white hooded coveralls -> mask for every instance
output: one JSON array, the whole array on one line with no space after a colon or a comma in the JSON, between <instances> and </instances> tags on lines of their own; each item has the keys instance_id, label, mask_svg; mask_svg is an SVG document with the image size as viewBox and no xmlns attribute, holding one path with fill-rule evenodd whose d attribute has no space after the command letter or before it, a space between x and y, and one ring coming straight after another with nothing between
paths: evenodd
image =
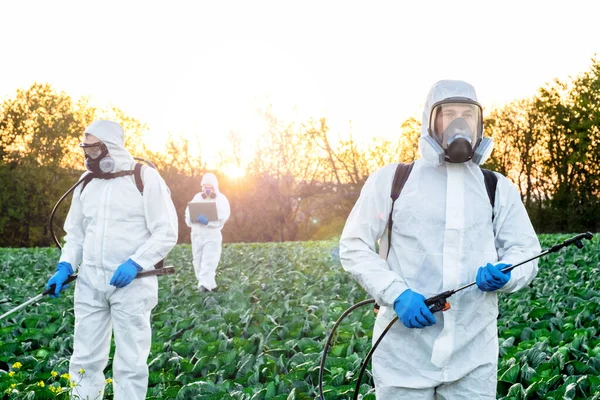
<instances>
[{"instance_id":1,"label":"white hooded coveralls","mask_svg":"<svg viewBox=\"0 0 600 400\"><path fill-rule=\"evenodd\" d=\"M113 363L113 382L114 398L118 400L141 400L146 398L148 378L147 360L151 344L150 313L157 303L158 282L156 276L134 279L129 285L118 289L108 284L116 269L130 258L145 270L152 270L155 264L164 259L177 242L178 229L176 212L167 186L156 170L145 166L141 169L144 188L143 196L136 186L133 175L109 179L92 179L82 192L81 186L74 191L72 202L65 222L66 240L60 260L68 262L75 270L79 270L75 288L74 305L75 321L74 348L69 369L72 381L77 385L73 388L73 398L90 399L102 398L105 382L104 370L108 361L112 330L116 346ZM101 120L91 124L86 130L106 144L110 155L115 161L114 172L134 169L134 158L124 149L124 134L118 123Z\"/></svg>"},{"instance_id":2,"label":"white hooded coveralls","mask_svg":"<svg viewBox=\"0 0 600 400\"><path fill-rule=\"evenodd\" d=\"M203 287L209 290L212 290L217 287L215 278L217 267L219 263L222 249L222 235L221 231L224 225L230 217L230 205L225 195L220 192L217 177L211 173L207 173L202 178L201 185L208 184L212 185L216 194L214 200L208 197L204 199L201 192L197 193L192 200L192 202L216 202L218 218L220 218L216 221L210 221L206 226L190 219L189 207L186 207L185 214L185 219L187 226L191 228L191 242L192 246L194 271L198 281L198 288Z\"/></svg>"},{"instance_id":3,"label":"white hooded coveralls","mask_svg":"<svg viewBox=\"0 0 600 400\"><path fill-rule=\"evenodd\" d=\"M394 207L391 246L387 262L376 253L376 242L381 239L383 247L387 247L387 223L392 204L390 195L396 164L386 166L373 173L367 180L343 230L340 243L341 264L381 306L373 332L373 342L396 315L393 306L394 300L408 288L427 297L474 282L479 268L489 262L513 264L538 254L542 250L515 185L499 174L493 211L489 201L482 172L472 161L456 164L447 162L437 165L425 157L415 161L413 169ZM378 400L396 399L400 396L413 399L433 399L434 393L440 398L495 399L498 350L497 324L498 308L497 292L484 292L474 286L451 296L451 310L435 313L437 324L423 329L408 329L399 321L394 324L373 355L373 370ZM427 135L432 104L450 97L461 96L476 100L475 90L465 82L441 81L430 90L423 115L422 137ZM509 282L499 292L514 292L529 284L537 274L537 260L513 269Z\"/></svg>"}]
</instances>

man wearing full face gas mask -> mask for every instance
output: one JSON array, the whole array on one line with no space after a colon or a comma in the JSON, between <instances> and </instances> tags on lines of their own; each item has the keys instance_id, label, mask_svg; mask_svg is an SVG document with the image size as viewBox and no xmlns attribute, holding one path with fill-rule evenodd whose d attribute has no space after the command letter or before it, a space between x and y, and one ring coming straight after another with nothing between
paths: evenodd
<instances>
[{"instance_id":1,"label":"man wearing full face gas mask","mask_svg":"<svg viewBox=\"0 0 600 400\"><path fill-rule=\"evenodd\" d=\"M113 362L113 387L115 400L145 400L147 390L148 370L146 363L151 343L150 313L157 303L158 285L156 276L134 279L139 271L151 269L168 254L177 242L177 218L168 187L155 169L144 166L140 171L143 184L143 193L136 185L133 174L136 163L124 146L124 134L120 125L112 121L100 120L87 126L81 146L85 156L86 176L93 176L86 186L80 185L73 193L73 198L65 223L65 242L56 272L49 280L47 286L56 285L54 296L59 294L67 277L78 270L74 300L75 326L73 353L68 371L76 385L73 389L73 398L89 399L102 398L105 383L104 370L108 361L112 333L114 330L115 350Z\"/></svg>"},{"instance_id":2,"label":"man wearing full face gas mask","mask_svg":"<svg viewBox=\"0 0 600 400\"><path fill-rule=\"evenodd\" d=\"M192 202L212 202L216 203L218 219L214 221L209 221L205 215L198 216L196 220L192 221L190 215L189 206L185 211L185 219L186 223L191 229L191 239L193 255L193 263L195 274L198 280L198 289L202 292L213 291L217 286L215 277L222 250L222 235L221 231L224 225L230 217L230 205L226 196L220 192L217 177L211 173L206 173L203 177L201 183L202 191L195 195Z\"/></svg>"},{"instance_id":3,"label":"man wearing full face gas mask","mask_svg":"<svg viewBox=\"0 0 600 400\"><path fill-rule=\"evenodd\" d=\"M483 136L482 110L472 86L462 81L440 81L433 86L427 98L419 146L421 157L416 161L393 208L390 194L397 164L386 165L369 177L347 221L340 241L340 256L342 264L381 306L374 329L373 340L377 339L395 315L400 318L383 339L373 357L373 370L377 399L496 399L498 343L496 320L498 313L497 292L512 293L528 285L537 274L537 260L503 274L502 268L540 253L540 245L521 200L517 187L501 175L496 173L497 184L492 207L480 165L490 156L493 145L492 140ZM432 314L424 302L426 298L458 287L476 280L477 285L454 295L450 310ZM392 216L391 242L387 243L388 214ZM389 252L379 256L375 249L378 240Z\"/></svg>"}]
</instances>

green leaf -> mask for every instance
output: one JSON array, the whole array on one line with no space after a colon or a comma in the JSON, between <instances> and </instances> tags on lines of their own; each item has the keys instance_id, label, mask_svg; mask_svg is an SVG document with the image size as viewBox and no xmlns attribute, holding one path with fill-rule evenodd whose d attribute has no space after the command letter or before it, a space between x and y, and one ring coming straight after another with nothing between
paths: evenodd
<instances>
[{"instance_id":1,"label":"green leaf","mask_svg":"<svg viewBox=\"0 0 600 400\"><path fill-rule=\"evenodd\" d=\"M514 365L511 367L502 374L499 380L504 382L511 383L516 383L519 373L520 370L519 365Z\"/></svg>"},{"instance_id":2,"label":"green leaf","mask_svg":"<svg viewBox=\"0 0 600 400\"><path fill-rule=\"evenodd\" d=\"M295 400L296 398L296 389L294 388L287 397L286 400Z\"/></svg>"},{"instance_id":3,"label":"green leaf","mask_svg":"<svg viewBox=\"0 0 600 400\"><path fill-rule=\"evenodd\" d=\"M523 387L521 383L517 383L513 385L512 385L509 390L507 396L508 397L512 397L518 399L524 399L526 395L525 389Z\"/></svg>"}]
</instances>

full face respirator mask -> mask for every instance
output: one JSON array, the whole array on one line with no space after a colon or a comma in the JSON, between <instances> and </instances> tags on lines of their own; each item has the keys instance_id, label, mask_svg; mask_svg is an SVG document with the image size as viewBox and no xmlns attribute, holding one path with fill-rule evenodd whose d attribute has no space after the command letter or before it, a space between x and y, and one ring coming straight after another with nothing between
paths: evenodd
<instances>
[{"instance_id":1,"label":"full face respirator mask","mask_svg":"<svg viewBox=\"0 0 600 400\"><path fill-rule=\"evenodd\" d=\"M489 156L493 147L493 141L489 138L483 138L482 109L478 102L465 98L448 98L433 105L430 117L428 131L430 136L425 138L427 143L435 150L440 160L455 163L463 163L470 160L479 165L484 162Z\"/></svg>"}]
</instances>

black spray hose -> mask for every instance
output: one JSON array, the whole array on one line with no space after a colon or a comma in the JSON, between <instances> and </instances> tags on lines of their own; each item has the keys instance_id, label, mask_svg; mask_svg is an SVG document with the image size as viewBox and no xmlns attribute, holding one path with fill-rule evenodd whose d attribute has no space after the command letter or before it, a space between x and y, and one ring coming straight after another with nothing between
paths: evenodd
<instances>
[{"instance_id":1,"label":"black spray hose","mask_svg":"<svg viewBox=\"0 0 600 400\"><path fill-rule=\"evenodd\" d=\"M368 299L355 304L349 308L339 317L331 331L327 339L322 355L319 371L319 390L320 400L325 400L323 392L323 371L325 367L326 356L335 332L341 323L350 313L356 309L369 304L375 303L375 299Z\"/></svg>"},{"instance_id":2,"label":"black spray hose","mask_svg":"<svg viewBox=\"0 0 600 400\"><path fill-rule=\"evenodd\" d=\"M361 382L365 372L368 364L374 352L379 345L383 338L391 328L398 319L396 315L386 327L377 340L365 358L361 366L361 369L357 381L356 385L353 399L356 400L358 399Z\"/></svg>"},{"instance_id":3,"label":"black spray hose","mask_svg":"<svg viewBox=\"0 0 600 400\"><path fill-rule=\"evenodd\" d=\"M135 160L144 162L145 163L154 169L157 169L156 165L150 161L146 159L139 157L133 157Z\"/></svg>"},{"instance_id":4,"label":"black spray hose","mask_svg":"<svg viewBox=\"0 0 600 400\"><path fill-rule=\"evenodd\" d=\"M502 272L506 273L519 266L551 253L556 252L564 247L574 244L579 249L583 248L583 244L582 239L592 240L593 236L589 231L575 236L551 247L550 249L544 251L537 255L510 266L503 269ZM354 400L358 399L360 383L365 372L368 364L372 356L382 339L398 319L397 315L388 325L382 333L367 355L361 367L361 368L355 390ZM451 290L425 300L425 302L432 311L442 311L446 309L440 309L441 305L446 303L446 298L457 292L461 291L476 284L476 282L472 282L457 289ZM435 304L440 306L434 310L431 306Z\"/></svg>"},{"instance_id":5,"label":"black spray hose","mask_svg":"<svg viewBox=\"0 0 600 400\"><path fill-rule=\"evenodd\" d=\"M57 202L53 208L51 214L50 213L49 226L50 232L55 243L59 249L63 249L55 234L53 227L53 219L56 211L58 207L62 202L69 194L75 190L75 188L85 181L87 174L83 177L76 183L66 192L61 197Z\"/></svg>"},{"instance_id":6,"label":"black spray hose","mask_svg":"<svg viewBox=\"0 0 600 400\"><path fill-rule=\"evenodd\" d=\"M506 273L519 266L551 253L557 252L564 247L574 244L578 249L583 248L583 239L592 240L594 234L587 232L575 236L551 247L537 255L505 268L502 271ZM345 317L352 311L360 306L374 302L374 299L369 299L354 305L344 312L334 326L328 338L323 352L319 377L320 400L325 400L323 395L322 386L322 372L325 364L326 354L333 336L337 328ZM425 300L425 302L432 312L445 311L447 306L446 299L452 295L476 284L476 282L472 282L457 289L447 291L432 297ZM397 315L390 322L381 334L363 361L355 389L353 400L358 399L360 385L368 364L374 352L384 337L398 319Z\"/></svg>"}]
</instances>

